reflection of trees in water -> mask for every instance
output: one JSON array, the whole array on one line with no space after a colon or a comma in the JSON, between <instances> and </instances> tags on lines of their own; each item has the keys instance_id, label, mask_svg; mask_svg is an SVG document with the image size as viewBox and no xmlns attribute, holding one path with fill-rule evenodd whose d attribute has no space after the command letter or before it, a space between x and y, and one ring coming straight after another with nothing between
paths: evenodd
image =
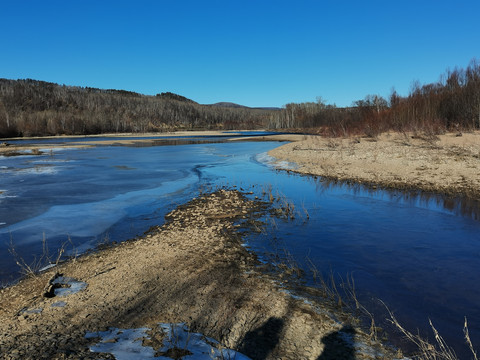
<instances>
[{"instance_id":1,"label":"reflection of trees in water","mask_svg":"<svg viewBox=\"0 0 480 360\"><path fill-rule=\"evenodd\" d=\"M170 140L166 139L160 140L155 140L144 142L134 142L131 144L119 144L123 146L140 147L163 146L187 145L198 144L209 144L226 142L226 139L220 140L203 140L181 139L174 139Z\"/></svg>"},{"instance_id":2,"label":"reflection of trees in water","mask_svg":"<svg viewBox=\"0 0 480 360\"><path fill-rule=\"evenodd\" d=\"M410 205L418 204L429 208L433 206L447 210L457 215L461 215L476 220L480 220L480 200L470 198L463 196L451 196L438 194L417 190L393 190L382 188L375 188L372 186L346 181L342 181L316 176L313 178L320 193L336 188L341 187L352 191L354 195L385 196L392 202L403 202Z\"/></svg>"},{"instance_id":3,"label":"reflection of trees in water","mask_svg":"<svg viewBox=\"0 0 480 360\"><path fill-rule=\"evenodd\" d=\"M225 143L230 142L230 139L235 138L241 138L247 135L228 135L230 136L212 137L197 137L178 139L179 138L169 139L153 139L149 141L135 141L130 144L117 143L121 146L140 147L163 146L189 145L196 144L212 144ZM241 140L246 141L252 142L257 141L268 141L263 138L264 134L253 134L247 136L249 137ZM116 145L115 143L112 145Z\"/></svg>"}]
</instances>

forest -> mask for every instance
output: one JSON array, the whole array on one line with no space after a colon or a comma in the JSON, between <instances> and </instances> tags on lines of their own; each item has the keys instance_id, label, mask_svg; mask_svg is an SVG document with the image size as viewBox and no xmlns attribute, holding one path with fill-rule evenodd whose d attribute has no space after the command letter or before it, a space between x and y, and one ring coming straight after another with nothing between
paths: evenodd
<instances>
[{"instance_id":1,"label":"forest","mask_svg":"<svg viewBox=\"0 0 480 360\"><path fill-rule=\"evenodd\" d=\"M22 80L0 79L0 138L17 137L61 135L83 135L109 133L128 133L162 132L177 130L220 129L251 129L263 127L270 115L270 111L260 109L219 107L199 104L182 96L168 92L150 96L128 91L111 89L105 90L95 88L68 86L28 79Z\"/></svg>"},{"instance_id":2,"label":"forest","mask_svg":"<svg viewBox=\"0 0 480 360\"><path fill-rule=\"evenodd\" d=\"M417 82L413 82L409 94L402 97L393 90L390 97L386 99L378 95L367 95L364 99L354 101L351 107L341 108L327 104L320 98L316 102L287 104L281 112L271 114L269 127L280 129L301 129L305 132L313 132L331 136L365 135L374 136L387 131L412 132L420 132L434 135L450 131L472 130L480 129L480 62L474 58L466 69L458 68L446 71L436 83L421 85Z\"/></svg>"},{"instance_id":3,"label":"forest","mask_svg":"<svg viewBox=\"0 0 480 360\"><path fill-rule=\"evenodd\" d=\"M81 135L132 132L136 133L210 129L228 130L235 129L257 129L261 128L321 134L331 136L365 135L374 136L386 131L415 132L437 134L449 131L466 131L480 128L480 62L474 58L467 67L448 70L441 76L438 82L424 85L414 82L408 95L402 97L393 90L388 99L378 95L368 95L344 108L328 104L320 98L315 102L286 104L282 109L249 108L240 106L202 105L177 94L166 92L153 96L122 90L69 86L29 79L21 80L0 79L0 138L57 135Z\"/></svg>"}]
</instances>

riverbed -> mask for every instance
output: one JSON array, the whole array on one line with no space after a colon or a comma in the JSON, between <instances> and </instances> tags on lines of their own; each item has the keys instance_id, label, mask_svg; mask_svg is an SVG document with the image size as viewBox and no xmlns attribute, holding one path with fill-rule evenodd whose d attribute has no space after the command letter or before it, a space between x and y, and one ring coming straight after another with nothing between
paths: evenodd
<instances>
[{"instance_id":1,"label":"riverbed","mask_svg":"<svg viewBox=\"0 0 480 360\"><path fill-rule=\"evenodd\" d=\"M18 268L8 249L11 243L18 255L30 264L43 253L45 241L52 257L63 243L70 252L81 253L105 243L130 239L163 222L167 212L208 190L225 187L251 192L250 196L264 197L270 190L274 197L291 201L295 205L294 219L277 221L267 227L268 231L246 238L247 244L267 261L277 248L286 249L303 268L308 269L310 262L327 277L331 273L340 280L353 275L359 300L382 317L385 312L376 299L382 299L395 313L400 321L411 329L427 330L429 317L449 343L462 353L464 315L469 319L470 334L474 343L480 343L480 290L477 285L480 279L480 224L476 210L468 206L468 201L416 192L387 191L342 183L329 182L322 178L298 175L278 168L294 168L295 164L277 163L266 154L282 142L245 142L241 140L216 143L199 139L189 139L189 144L166 146L142 146L48 147L42 154L0 158L1 193L0 198L0 278L4 284L18 278ZM306 283L312 283L307 271Z\"/></svg>"}]
</instances>

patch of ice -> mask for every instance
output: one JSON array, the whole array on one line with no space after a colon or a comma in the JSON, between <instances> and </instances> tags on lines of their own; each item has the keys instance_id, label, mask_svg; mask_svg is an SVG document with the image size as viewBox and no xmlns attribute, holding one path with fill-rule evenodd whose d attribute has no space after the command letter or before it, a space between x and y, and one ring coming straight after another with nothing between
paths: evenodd
<instances>
[{"instance_id":1,"label":"patch of ice","mask_svg":"<svg viewBox=\"0 0 480 360\"><path fill-rule=\"evenodd\" d=\"M53 175L58 173L58 167L51 164L39 164L29 167L22 168L6 167L2 168L5 172L10 173L17 176L24 175ZM24 180L19 180L22 181Z\"/></svg>"},{"instance_id":2,"label":"patch of ice","mask_svg":"<svg viewBox=\"0 0 480 360\"><path fill-rule=\"evenodd\" d=\"M384 354L370 346L362 342L356 341L353 334L345 332L339 331L338 333L341 339L347 344L354 349L356 353L362 357L377 359L378 358L383 358Z\"/></svg>"},{"instance_id":3,"label":"patch of ice","mask_svg":"<svg viewBox=\"0 0 480 360\"><path fill-rule=\"evenodd\" d=\"M64 277L60 276L55 279L52 284L60 285L62 287L54 289L55 296L61 297L71 295L76 293L86 288L87 287L87 283L79 281L69 277Z\"/></svg>"},{"instance_id":4,"label":"patch of ice","mask_svg":"<svg viewBox=\"0 0 480 360\"><path fill-rule=\"evenodd\" d=\"M42 158L32 161L32 163L39 164L62 163L60 164L66 163L75 162L75 160L67 159L58 159L49 157L47 158Z\"/></svg>"},{"instance_id":5,"label":"patch of ice","mask_svg":"<svg viewBox=\"0 0 480 360\"><path fill-rule=\"evenodd\" d=\"M138 359L156 359L167 360L171 357L161 356L154 357L156 353L166 353L168 350L176 348L190 352L191 354L183 356L182 359L202 360L221 359L251 360L248 357L233 350L227 349L222 349L218 342L199 333L191 333L185 324L172 324L160 323L159 327L163 332L165 336L163 342L162 347L156 351L152 347L143 345L143 339L149 339L147 332L149 328L129 329L123 329L111 328L107 331L103 332L90 332L85 335L86 338L99 338L100 342L90 347L91 352L111 353L117 360Z\"/></svg>"},{"instance_id":6,"label":"patch of ice","mask_svg":"<svg viewBox=\"0 0 480 360\"><path fill-rule=\"evenodd\" d=\"M96 202L53 206L46 212L37 216L11 225L6 228L0 229L0 233L14 233L21 230L22 244L32 243L38 240L38 233L45 233L46 237L50 238L60 234L68 234L72 237L92 237L102 234L114 224L131 213L139 215L139 207L145 207L157 203L159 199L165 197L189 187L199 179L192 175L179 180L164 182L157 188L134 191L118 195L112 198ZM78 221L79 217L83 220Z\"/></svg>"},{"instance_id":7,"label":"patch of ice","mask_svg":"<svg viewBox=\"0 0 480 360\"><path fill-rule=\"evenodd\" d=\"M43 267L38 271L41 272L42 272L47 270L51 268L56 266L56 264L53 264L51 263Z\"/></svg>"},{"instance_id":8,"label":"patch of ice","mask_svg":"<svg viewBox=\"0 0 480 360\"><path fill-rule=\"evenodd\" d=\"M0 199L7 198L15 198L18 196L16 195L8 195L9 191L7 190L0 190Z\"/></svg>"},{"instance_id":9,"label":"patch of ice","mask_svg":"<svg viewBox=\"0 0 480 360\"><path fill-rule=\"evenodd\" d=\"M112 354L117 360L128 360L133 358L138 359L153 359L155 355L154 348L142 346L142 342L144 338L148 338L146 332L149 328L129 329L124 329L110 328L110 330L103 332L89 332L84 336L87 338L101 338L100 342L90 347L90 352L108 353Z\"/></svg>"},{"instance_id":10,"label":"patch of ice","mask_svg":"<svg viewBox=\"0 0 480 360\"><path fill-rule=\"evenodd\" d=\"M338 325L340 326L343 324L337 317L333 312L331 312L325 307L320 306L311 301L304 297L293 294L292 291L291 291L287 289L285 284L280 281L276 280L273 282L279 287L280 291L284 292L290 296L294 299L299 300L304 302L305 304L310 306L312 310L319 314L325 315Z\"/></svg>"},{"instance_id":11,"label":"patch of ice","mask_svg":"<svg viewBox=\"0 0 480 360\"><path fill-rule=\"evenodd\" d=\"M35 166L33 167L21 169L16 169L17 173L22 175L26 174L43 175L54 175L58 173L58 171L57 167L53 166Z\"/></svg>"},{"instance_id":12,"label":"patch of ice","mask_svg":"<svg viewBox=\"0 0 480 360\"><path fill-rule=\"evenodd\" d=\"M290 296L292 299L300 301L307 305L314 306L314 304L309 300L304 297L300 296L295 294L289 290L285 288L282 288L280 291Z\"/></svg>"},{"instance_id":13,"label":"patch of ice","mask_svg":"<svg viewBox=\"0 0 480 360\"><path fill-rule=\"evenodd\" d=\"M39 314L44 310L41 308L31 309L25 308L20 311L21 314Z\"/></svg>"},{"instance_id":14,"label":"patch of ice","mask_svg":"<svg viewBox=\"0 0 480 360\"><path fill-rule=\"evenodd\" d=\"M39 150L43 153L47 155L50 153L58 152L62 151L66 150L65 151L77 150L80 148L72 147L53 147L51 148L40 148Z\"/></svg>"},{"instance_id":15,"label":"patch of ice","mask_svg":"<svg viewBox=\"0 0 480 360\"><path fill-rule=\"evenodd\" d=\"M52 304L51 303L51 307L64 307L66 306L66 302L62 301L57 301L59 302L56 302Z\"/></svg>"},{"instance_id":16,"label":"patch of ice","mask_svg":"<svg viewBox=\"0 0 480 360\"><path fill-rule=\"evenodd\" d=\"M294 170L298 168L298 165L294 163L286 161L282 161L278 160L271 156L266 152L262 153L260 153L256 155L256 161L265 165L272 168L287 170Z\"/></svg>"}]
</instances>

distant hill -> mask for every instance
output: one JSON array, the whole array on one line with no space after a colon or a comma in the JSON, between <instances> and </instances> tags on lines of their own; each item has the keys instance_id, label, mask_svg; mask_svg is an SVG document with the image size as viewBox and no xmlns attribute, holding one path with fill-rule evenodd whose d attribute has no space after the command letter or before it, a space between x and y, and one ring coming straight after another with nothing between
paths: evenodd
<instances>
[{"instance_id":1,"label":"distant hill","mask_svg":"<svg viewBox=\"0 0 480 360\"><path fill-rule=\"evenodd\" d=\"M229 130L266 128L270 122L274 111L255 109L234 104L229 106L212 106L202 105L183 96L169 92L161 93L153 96L120 89L102 89L87 87L61 85L54 83L30 79L13 80L0 78L0 138L28 136L79 135L110 133L131 133L161 132L179 130Z\"/></svg>"},{"instance_id":2,"label":"distant hill","mask_svg":"<svg viewBox=\"0 0 480 360\"><path fill-rule=\"evenodd\" d=\"M185 97L174 93L168 92L163 92L159 94L156 94L156 97L167 99L175 100L190 103L196 104L198 103L194 101Z\"/></svg>"},{"instance_id":3,"label":"distant hill","mask_svg":"<svg viewBox=\"0 0 480 360\"><path fill-rule=\"evenodd\" d=\"M230 102L220 102L213 104L209 104L209 106L223 107L228 108L247 108L249 107L245 106Z\"/></svg>"},{"instance_id":4,"label":"distant hill","mask_svg":"<svg viewBox=\"0 0 480 360\"><path fill-rule=\"evenodd\" d=\"M234 103L230 102L220 102L213 104L209 104L209 106L223 107L226 108L241 108L250 109L269 110L273 110L273 111L277 110L281 110L281 108L275 107L250 107Z\"/></svg>"}]
</instances>

